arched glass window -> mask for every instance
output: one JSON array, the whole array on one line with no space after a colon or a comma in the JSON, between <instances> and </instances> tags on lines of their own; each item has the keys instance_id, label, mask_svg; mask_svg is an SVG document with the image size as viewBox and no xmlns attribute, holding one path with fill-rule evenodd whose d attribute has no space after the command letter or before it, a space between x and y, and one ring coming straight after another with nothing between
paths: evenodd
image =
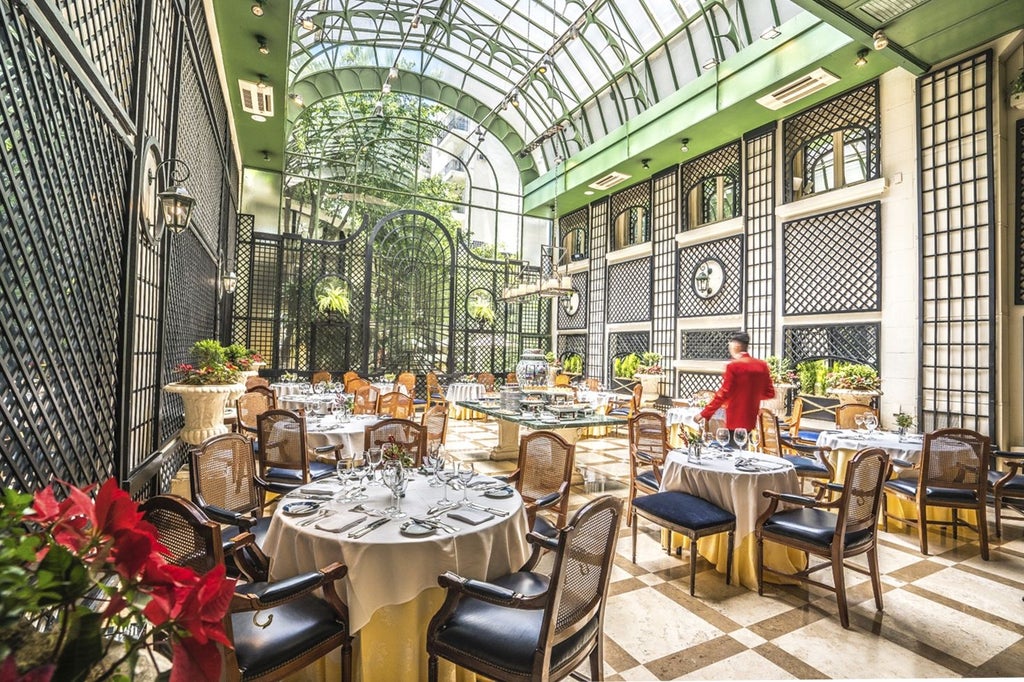
<instances>
[{"instance_id":1,"label":"arched glass window","mask_svg":"<svg viewBox=\"0 0 1024 682\"><path fill-rule=\"evenodd\" d=\"M612 250L615 250L642 243L650 240L649 222L647 209L642 206L631 206L620 212L614 219L612 234Z\"/></svg>"},{"instance_id":2,"label":"arched glass window","mask_svg":"<svg viewBox=\"0 0 1024 682\"><path fill-rule=\"evenodd\" d=\"M797 151L792 160L793 198L798 198L856 184L869 179L870 131L862 126L853 126L825 133L810 139Z\"/></svg>"},{"instance_id":3,"label":"arched glass window","mask_svg":"<svg viewBox=\"0 0 1024 682\"><path fill-rule=\"evenodd\" d=\"M562 264L585 259L588 257L587 231L582 228L576 228L565 233L562 239L563 254L562 255Z\"/></svg>"},{"instance_id":4,"label":"arched glass window","mask_svg":"<svg viewBox=\"0 0 1024 682\"><path fill-rule=\"evenodd\" d=\"M689 208L688 225L692 228L733 218L739 214L738 193L738 185L737 178L732 175L723 174L703 178L691 187L687 204Z\"/></svg>"}]
</instances>

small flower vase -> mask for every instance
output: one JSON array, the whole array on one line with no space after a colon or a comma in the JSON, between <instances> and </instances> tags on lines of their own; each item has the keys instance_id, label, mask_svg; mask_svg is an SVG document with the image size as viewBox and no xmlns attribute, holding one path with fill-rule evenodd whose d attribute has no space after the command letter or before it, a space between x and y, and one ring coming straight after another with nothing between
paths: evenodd
<instances>
[{"instance_id":1,"label":"small flower vase","mask_svg":"<svg viewBox=\"0 0 1024 682\"><path fill-rule=\"evenodd\" d=\"M702 443L690 443L688 447L687 459L688 463L701 464Z\"/></svg>"},{"instance_id":2,"label":"small flower vase","mask_svg":"<svg viewBox=\"0 0 1024 682\"><path fill-rule=\"evenodd\" d=\"M898 426L897 431L899 442L904 442L907 434L907 427L903 426Z\"/></svg>"}]
</instances>

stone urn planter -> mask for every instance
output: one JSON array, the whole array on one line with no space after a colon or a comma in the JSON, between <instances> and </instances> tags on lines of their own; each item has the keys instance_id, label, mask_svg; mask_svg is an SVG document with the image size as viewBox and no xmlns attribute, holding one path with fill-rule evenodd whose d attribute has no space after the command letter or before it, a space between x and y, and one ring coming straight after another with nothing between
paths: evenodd
<instances>
[{"instance_id":1,"label":"stone urn planter","mask_svg":"<svg viewBox=\"0 0 1024 682\"><path fill-rule=\"evenodd\" d=\"M637 374L633 377L642 384L642 403L647 404L655 402L660 396L660 382L665 379L665 374Z\"/></svg>"},{"instance_id":2,"label":"stone urn planter","mask_svg":"<svg viewBox=\"0 0 1024 682\"><path fill-rule=\"evenodd\" d=\"M873 390L870 391L849 389L831 388L827 390L828 394L836 397L839 401L840 405L847 404L853 404L870 405L873 399L881 395L881 391Z\"/></svg>"},{"instance_id":3,"label":"stone urn planter","mask_svg":"<svg viewBox=\"0 0 1024 682\"><path fill-rule=\"evenodd\" d=\"M776 416L780 418L785 418L787 397L790 391L796 389L796 384L779 383L774 385L775 391L775 397L761 401L761 407L769 410Z\"/></svg>"},{"instance_id":4,"label":"stone urn planter","mask_svg":"<svg viewBox=\"0 0 1024 682\"><path fill-rule=\"evenodd\" d=\"M228 433L229 429L224 423L224 413L226 400L233 393L240 395L246 390L244 384L210 384L200 385L177 383L172 383L163 387L165 391L181 395L184 409L184 425L179 436L182 441L190 444L197 445L212 437Z\"/></svg>"}]
</instances>

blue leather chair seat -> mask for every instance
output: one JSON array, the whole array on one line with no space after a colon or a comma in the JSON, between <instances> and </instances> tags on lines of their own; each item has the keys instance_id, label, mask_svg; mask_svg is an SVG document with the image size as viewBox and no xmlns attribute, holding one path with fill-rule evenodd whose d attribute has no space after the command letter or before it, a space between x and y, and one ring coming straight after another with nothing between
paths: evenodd
<instances>
[{"instance_id":1,"label":"blue leather chair seat","mask_svg":"<svg viewBox=\"0 0 1024 682\"><path fill-rule=\"evenodd\" d=\"M438 648L446 648L520 675L530 674L535 650L538 645L544 610L520 610L490 604L471 598L464 597L451 617L437 632ZM558 667L580 652L598 632L599 623L596 616L578 632L551 650L551 667ZM537 594L547 589L547 578L543 575L527 572L519 572L493 580L494 584L525 594Z\"/></svg>"},{"instance_id":2,"label":"blue leather chair seat","mask_svg":"<svg viewBox=\"0 0 1024 682\"><path fill-rule=\"evenodd\" d=\"M960 489L930 487L926 488L926 500L958 502L967 502L974 501L976 497L973 491ZM885 489L901 493L910 497L916 496L918 487L916 480L893 479L884 484Z\"/></svg>"},{"instance_id":3,"label":"blue leather chair seat","mask_svg":"<svg viewBox=\"0 0 1024 682\"><path fill-rule=\"evenodd\" d=\"M607 412L608 415L615 416L628 416L629 412L628 408L616 408Z\"/></svg>"},{"instance_id":4,"label":"blue leather chair seat","mask_svg":"<svg viewBox=\"0 0 1024 682\"><path fill-rule=\"evenodd\" d=\"M541 514L537 514L533 523L532 531L544 536L545 537L555 539L558 534L558 529L551 521Z\"/></svg>"},{"instance_id":5,"label":"blue leather chair seat","mask_svg":"<svg viewBox=\"0 0 1024 682\"><path fill-rule=\"evenodd\" d=\"M641 483L649 488L656 490L660 489L660 485L653 471L654 470L646 470L637 475L636 479L638 483Z\"/></svg>"},{"instance_id":6,"label":"blue leather chair seat","mask_svg":"<svg viewBox=\"0 0 1024 682\"><path fill-rule=\"evenodd\" d=\"M1008 492L1020 493L1024 496L1024 475L1018 475L1009 480L1003 487L1004 494ZM1005 472L989 471L988 475L990 487L994 485L997 481L1005 475Z\"/></svg>"},{"instance_id":7,"label":"blue leather chair seat","mask_svg":"<svg viewBox=\"0 0 1024 682\"><path fill-rule=\"evenodd\" d=\"M812 458L795 455L784 455L782 458L791 463L794 467L798 475L802 473L819 474L823 476L828 476L829 472L827 468L817 460Z\"/></svg>"},{"instance_id":8,"label":"blue leather chair seat","mask_svg":"<svg viewBox=\"0 0 1024 682\"><path fill-rule=\"evenodd\" d=\"M418 398L414 398L413 401L414 405L425 405L427 401L424 399Z\"/></svg>"},{"instance_id":9,"label":"blue leather chair seat","mask_svg":"<svg viewBox=\"0 0 1024 682\"><path fill-rule=\"evenodd\" d=\"M263 613L260 619L261 623L266 621L268 614L273 614L273 619L266 628L254 624L252 612L232 614L233 639L238 663L243 672L242 679L248 679L270 672L284 662L300 656L316 645L332 637L346 632L346 625L336 621L334 612L327 603L311 595L307 595ZM244 586L240 585L237 591L244 591Z\"/></svg>"},{"instance_id":10,"label":"blue leather chair seat","mask_svg":"<svg viewBox=\"0 0 1024 682\"><path fill-rule=\"evenodd\" d=\"M812 443L816 442L818 437L819 437L820 433L816 431L800 430L799 429L797 437L803 440L809 441Z\"/></svg>"},{"instance_id":11,"label":"blue leather chair seat","mask_svg":"<svg viewBox=\"0 0 1024 682\"><path fill-rule=\"evenodd\" d=\"M765 523L763 527L765 531L779 535L807 542L827 548L832 544L838 519L836 514L819 509L802 508L773 514ZM851 547L871 537L871 528L849 533L845 536L845 547Z\"/></svg>"},{"instance_id":12,"label":"blue leather chair seat","mask_svg":"<svg viewBox=\"0 0 1024 682\"><path fill-rule=\"evenodd\" d=\"M302 483L302 476L300 471L296 469L292 469L273 467L267 469L267 478L274 481L290 483ZM317 480L337 474L336 465L314 461L309 462L310 476L311 480Z\"/></svg>"},{"instance_id":13,"label":"blue leather chair seat","mask_svg":"<svg viewBox=\"0 0 1024 682\"><path fill-rule=\"evenodd\" d=\"M733 514L707 501L689 494L677 491L668 491L637 497L633 502L634 507L668 522L694 530L700 530L733 522L737 519Z\"/></svg>"}]
</instances>

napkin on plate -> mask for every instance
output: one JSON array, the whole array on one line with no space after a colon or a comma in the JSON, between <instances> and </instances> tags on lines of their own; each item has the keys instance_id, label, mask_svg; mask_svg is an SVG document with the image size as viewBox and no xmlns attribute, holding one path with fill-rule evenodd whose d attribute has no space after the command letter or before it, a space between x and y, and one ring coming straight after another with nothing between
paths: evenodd
<instances>
[{"instance_id":1,"label":"napkin on plate","mask_svg":"<svg viewBox=\"0 0 1024 682\"><path fill-rule=\"evenodd\" d=\"M317 484L311 484L300 487L299 493L306 493L318 495L332 495L338 491L338 487L330 484L319 483Z\"/></svg>"},{"instance_id":2,"label":"napkin on plate","mask_svg":"<svg viewBox=\"0 0 1024 682\"><path fill-rule=\"evenodd\" d=\"M471 509L459 509L448 513L450 518L468 523L472 525L477 525L493 518L493 515L482 511Z\"/></svg>"},{"instance_id":3,"label":"napkin on plate","mask_svg":"<svg viewBox=\"0 0 1024 682\"><path fill-rule=\"evenodd\" d=\"M331 532L339 532L348 529L361 522L367 517L361 516L355 519L347 518L344 516L333 516L324 519L316 523L315 526L318 529Z\"/></svg>"}]
</instances>

